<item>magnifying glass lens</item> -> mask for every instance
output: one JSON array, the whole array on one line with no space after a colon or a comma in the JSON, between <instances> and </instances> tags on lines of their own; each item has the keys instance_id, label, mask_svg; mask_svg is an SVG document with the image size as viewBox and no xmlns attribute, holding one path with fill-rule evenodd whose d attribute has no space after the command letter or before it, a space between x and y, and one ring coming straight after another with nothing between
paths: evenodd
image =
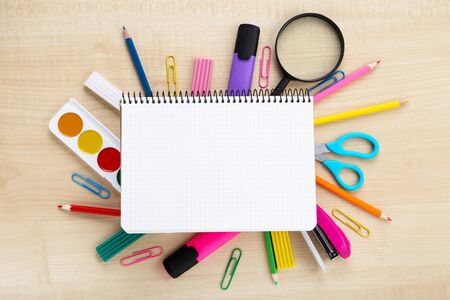
<instances>
[{"instance_id":1,"label":"magnifying glass lens","mask_svg":"<svg viewBox=\"0 0 450 300\"><path fill-rule=\"evenodd\" d=\"M340 41L335 29L327 22L317 17L304 17L291 22L278 37L277 52L279 61L285 71L297 79L305 81L314 81L332 71L338 62L341 51Z\"/></svg>"}]
</instances>

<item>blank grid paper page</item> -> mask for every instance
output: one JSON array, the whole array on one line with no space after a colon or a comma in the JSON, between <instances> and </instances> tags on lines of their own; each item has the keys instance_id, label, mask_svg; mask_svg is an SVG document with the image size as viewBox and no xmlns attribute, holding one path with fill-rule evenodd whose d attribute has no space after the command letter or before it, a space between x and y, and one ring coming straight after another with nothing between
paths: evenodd
<instances>
[{"instance_id":1,"label":"blank grid paper page","mask_svg":"<svg viewBox=\"0 0 450 300\"><path fill-rule=\"evenodd\" d=\"M313 103L222 103L122 104L121 120L122 154L122 208L121 224L124 230L131 233L222 231L288 231L311 230L316 224L314 154Z\"/></svg>"}]
</instances>

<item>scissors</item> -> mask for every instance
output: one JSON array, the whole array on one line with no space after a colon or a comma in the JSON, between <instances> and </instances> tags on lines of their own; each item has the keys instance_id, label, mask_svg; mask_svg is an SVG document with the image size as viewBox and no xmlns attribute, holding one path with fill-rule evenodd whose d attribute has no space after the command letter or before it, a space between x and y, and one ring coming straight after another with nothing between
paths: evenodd
<instances>
[{"instance_id":1,"label":"scissors","mask_svg":"<svg viewBox=\"0 0 450 300\"><path fill-rule=\"evenodd\" d=\"M363 159L372 159L379 153L379 144L375 138L365 133L357 132L352 132L344 135L332 142L324 144L315 144L315 159L323 164L332 174L341 187L347 190L356 190L361 187L364 181L364 175L361 169L357 165L345 163L335 160L328 159L326 153L333 153L342 156L346 156L355 157ZM343 144L347 141L353 139L361 139L370 143L372 147L372 151L368 153L346 150ZM340 172L345 169L348 169L356 173L358 180L357 184L351 185L346 184L340 177Z\"/></svg>"}]
</instances>

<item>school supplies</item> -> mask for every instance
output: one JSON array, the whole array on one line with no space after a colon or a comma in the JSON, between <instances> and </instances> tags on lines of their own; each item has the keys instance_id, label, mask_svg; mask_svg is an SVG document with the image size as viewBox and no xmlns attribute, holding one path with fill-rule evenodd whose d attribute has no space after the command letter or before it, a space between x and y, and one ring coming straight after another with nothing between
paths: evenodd
<instances>
[{"instance_id":1,"label":"school supplies","mask_svg":"<svg viewBox=\"0 0 450 300\"><path fill-rule=\"evenodd\" d=\"M148 260L159 256L163 254L163 250L161 246L154 246L152 247L136 251L134 251L131 255L124 257L120 260L120 265L124 267L130 266L138 263L143 262ZM145 254L145 256L141 255Z\"/></svg>"},{"instance_id":2,"label":"school supplies","mask_svg":"<svg viewBox=\"0 0 450 300\"><path fill-rule=\"evenodd\" d=\"M250 92L257 49L260 31L259 27L251 24L241 24L238 29L230 74L228 86L228 95L246 95Z\"/></svg>"},{"instance_id":3,"label":"school supplies","mask_svg":"<svg viewBox=\"0 0 450 300\"><path fill-rule=\"evenodd\" d=\"M72 181L83 187L94 194L103 199L108 199L110 196L110 191L96 182L89 178L81 175L77 173L73 173L71 177Z\"/></svg>"},{"instance_id":4,"label":"school supplies","mask_svg":"<svg viewBox=\"0 0 450 300\"><path fill-rule=\"evenodd\" d=\"M127 46L134 65L140 81L146 96L151 96L153 95L147 78L140 60L136 49L134 43L125 26L123 24L123 35Z\"/></svg>"},{"instance_id":5,"label":"school supplies","mask_svg":"<svg viewBox=\"0 0 450 300\"><path fill-rule=\"evenodd\" d=\"M166 65L166 69L167 87L169 95L175 95L178 91L177 77L176 64L176 60L174 56L170 55L166 57L166 62L165 60Z\"/></svg>"},{"instance_id":6,"label":"school supplies","mask_svg":"<svg viewBox=\"0 0 450 300\"><path fill-rule=\"evenodd\" d=\"M278 285L278 277L276 265L273 251L273 247L271 239L270 232L265 231L264 234L265 244L268 258L270 273L271 271L272 278L275 285Z\"/></svg>"},{"instance_id":7,"label":"school supplies","mask_svg":"<svg viewBox=\"0 0 450 300\"><path fill-rule=\"evenodd\" d=\"M118 110L120 109L120 103L122 96L121 90L116 87L111 83L107 81L104 77L97 73L98 72L93 71L84 84L87 87L105 101L112 106Z\"/></svg>"},{"instance_id":8,"label":"school supplies","mask_svg":"<svg viewBox=\"0 0 450 300\"><path fill-rule=\"evenodd\" d=\"M344 135L332 142L321 144L315 144L315 159L323 164L332 174L341 187L347 190L355 190L361 187L364 181L364 175L361 169L357 165L345 163L335 160L328 159L326 153L333 153L337 155L343 156L356 157L362 159L372 159L379 153L379 145L375 138L365 133L357 132L352 132ZM359 152L345 149L343 144L347 141L354 139L360 139L371 144L372 148L370 153ZM344 182L340 176L340 172L345 169L355 172L358 179L354 185L349 185Z\"/></svg>"},{"instance_id":9,"label":"school supplies","mask_svg":"<svg viewBox=\"0 0 450 300\"><path fill-rule=\"evenodd\" d=\"M316 103L324 99L324 98L337 91L348 84L360 78L364 75L372 71L380 62L380 60L376 61L362 67L348 75L342 80L341 80L335 84L315 95L314 96L314 103Z\"/></svg>"},{"instance_id":10,"label":"school supplies","mask_svg":"<svg viewBox=\"0 0 450 300\"><path fill-rule=\"evenodd\" d=\"M211 81L212 77L213 61L212 59L204 58L196 58L194 66L194 72L192 80L191 91L193 95L203 95L203 96L207 95L210 90Z\"/></svg>"},{"instance_id":11,"label":"school supplies","mask_svg":"<svg viewBox=\"0 0 450 300\"><path fill-rule=\"evenodd\" d=\"M355 232L359 235L364 238L368 238L370 235L370 231L368 228L352 217L346 214L342 211L338 209L333 209L332 211L332 215L338 220L346 226ZM350 223L341 218L343 217L349 221L350 221Z\"/></svg>"},{"instance_id":12,"label":"school supplies","mask_svg":"<svg viewBox=\"0 0 450 300\"><path fill-rule=\"evenodd\" d=\"M356 117L366 115L372 114L383 111L398 108L408 103L408 100L404 101L395 100L388 102L379 104L357 109L333 114L316 118L314 120L314 125L316 126L338 121Z\"/></svg>"},{"instance_id":13,"label":"school supplies","mask_svg":"<svg viewBox=\"0 0 450 300\"><path fill-rule=\"evenodd\" d=\"M320 14L312 13L305 13L293 17L284 24L279 31L276 39L275 48L276 57L284 76L272 92L273 95L279 95L284 91L290 80L296 80L304 82L315 82L323 80L331 76L338 68L343 58L344 52L344 39L342 33L337 25L330 19Z\"/></svg>"},{"instance_id":14,"label":"school supplies","mask_svg":"<svg viewBox=\"0 0 450 300\"><path fill-rule=\"evenodd\" d=\"M286 96L258 96L258 90L249 96L226 96L221 92L214 92L215 96L197 97L190 96L142 98L125 95L121 108L122 191L121 204L122 212L121 225L128 233L223 231L309 230L316 224L315 209L313 111L312 101L302 89Z\"/></svg>"},{"instance_id":15,"label":"school supplies","mask_svg":"<svg viewBox=\"0 0 450 300\"><path fill-rule=\"evenodd\" d=\"M310 94L311 94L317 90L318 90L317 93L318 93L324 90L330 86L341 80L346 76L345 72L341 70L337 70L337 71L333 73L330 77L327 78L310 88L309 89Z\"/></svg>"},{"instance_id":16,"label":"school supplies","mask_svg":"<svg viewBox=\"0 0 450 300\"><path fill-rule=\"evenodd\" d=\"M118 139L91 114L85 109L74 99L70 99L54 116L49 123L49 130L101 176L108 180L117 191L120 191L120 143Z\"/></svg>"},{"instance_id":17,"label":"school supplies","mask_svg":"<svg viewBox=\"0 0 450 300\"><path fill-rule=\"evenodd\" d=\"M345 235L342 231L326 213L326 212L317 205L317 223L341 257L345 258L344 259L349 257L351 253L351 247L350 243Z\"/></svg>"},{"instance_id":18,"label":"school supplies","mask_svg":"<svg viewBox=\"0 0 450 300\"><path fill-rule=\"evenodd\" d=\"M328 238L318 224L313 230L313 233L325 252L326 252L330 260L332 260L339 256L339 255L335 248L331 243Z\"/></svg>"},{"instance_id":19,"label":"school supplies","mask_svg":"<svg viewBox=\"0 0 450 300\"><path fill-rule=\"evenodd\" d=\"M240 260L242 255L242 250L239 248L234 248L231 253L225 272L221 281L221 282L220 286L222 290L227 290L229 287L231 283Z\"/></svg>"},{"instance_id":20,"label":"school supplies","mask_svg":"<svg viewBox=\"0 0 450 300\"><path fill-rule=\"evenodd\" d=\"M303 231L301 231L302 236L304 239L309 249L315 260L323 272L326 272L326 268L324 263L320 255L314 245L312 241L307 232Z\"/></svg>"},{"instance_id":21,"label":"school supplies","mask_svg":"<svg viewBox=\"0 0 450 300\"><path fill-rule=\"evenodd\" d=\"M198 233L185 243L184 245L169 256L163 260L163 264L165 269L172 278L176 278L184 273L203 260L226 243L238 235L240 232L204 232L202 233Z\"/></svg>"},{"instance_id":22,"label":"school supplies","mask_svg":"<svg viewBox=\"0 0 450 300\"><path fill-rule=\"evenodd\" d=\"M98 246L96 248L97 253L104 262L106 262L133 243L143 236L145 234L130 234L126 233L122 228L119 231Z\"/></svg>"},{"instance_id":23,"label":"school supplies","mask_svg":"<svg viewBox=\"0 0 450 300\"><path fill-rule=\"evenodd\" d=\"M114 216L120 216L120 209L107 208L103 207L97 207L80 205L72 204L66 204L64 205L58 205L58 208L71 212L75 212L93 214L103 215Z\"/></svg>"},{"instance_id":24,"label":"school supplies","mask_svg":"<svg viewBox=\"0 0 450 300\"><path fill-rule=\"evenodd\" d=\"M290 241L289 234L287 231L271 231L270 233L275 256L276 265L278 270L288 269L295 267L295 262Z\"/></svg>"},{"instance_id":25,"label":"school supplies","mask_svg":"<svg viewBox=\"0 0 450 300\"><path fill-rule=\"evenodd\" d=\"M267 45L262 48L260 62L260 66L258 83L260 88L267 88L269 84L270 69L271 59L272 48L269 46L271 45Z\"/></svg>"},{"instance_id":26,"label":"school supplies","mask_svg":"<svg viewBox=\"0 0 450 300\"><path fill-rule=\"evenodd\" d=\"M386 221L390 222L393 220L387 216L380 210L359 198L340 188L320 177L316 175L316 183L326 189L340 197L345 200L359 207L369 213L373 215Z\"/></svg>"}]
</instances>

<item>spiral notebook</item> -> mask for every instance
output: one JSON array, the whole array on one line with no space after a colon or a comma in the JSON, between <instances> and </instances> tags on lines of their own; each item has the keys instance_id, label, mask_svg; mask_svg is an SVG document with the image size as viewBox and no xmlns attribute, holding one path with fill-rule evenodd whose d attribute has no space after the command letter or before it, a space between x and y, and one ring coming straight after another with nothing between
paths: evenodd
<instances>
[{"instance_id":1,"label":"spiral notebook","mask_svg":"<svg viewBox=\"0 0 450 300\"><path fill-rule=\"evenodd\" d=\"M121 190L121 226L128 233L245 231L303 231L312 230L316 224L313 107L312 97L300 89L283 96L269 96L267 91L254 92L251 96L228 96L220 92L204 97L181 95L174 97L157 96L150 98L124 95L121 104Z\"/></svg>"}]
</instances>

